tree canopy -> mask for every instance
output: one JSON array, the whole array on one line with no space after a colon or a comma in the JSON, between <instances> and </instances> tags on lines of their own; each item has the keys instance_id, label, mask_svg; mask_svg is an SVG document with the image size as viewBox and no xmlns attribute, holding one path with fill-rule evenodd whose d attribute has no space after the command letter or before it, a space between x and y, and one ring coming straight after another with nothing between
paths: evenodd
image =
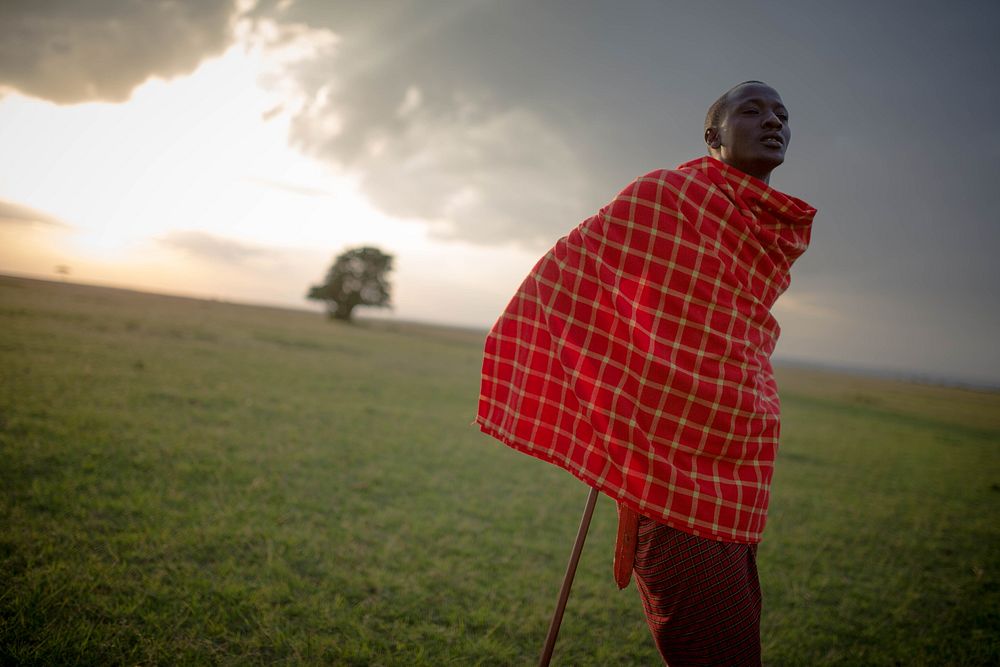
<instances>
[{"instance_id":1,"label":"tree canopy","mask_svg":"<svg viewBox=\"0 0 1000 667\"><path fill-rule=\"evenodd\" d=\"M392 269L393 257L374 247L360 247L348 250L337 256L321 284L312 286L307 294L308 299L324 301L330 318L347 321L351 319L353 309L358 306L388 307L390 303L390 286L387 275Z\"/></svg>"}]
</instances>

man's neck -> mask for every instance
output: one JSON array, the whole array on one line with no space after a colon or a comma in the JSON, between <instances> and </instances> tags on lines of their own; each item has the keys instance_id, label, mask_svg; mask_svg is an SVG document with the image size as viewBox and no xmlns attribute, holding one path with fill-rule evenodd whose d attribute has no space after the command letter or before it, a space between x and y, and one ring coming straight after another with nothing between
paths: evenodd
<instances>
[{"instance_id":1,"label":"man's neck","mask_svg":"<svg viewBox=\"0 0 1000 667\"><path fill-rule=\"evenodd\" d=\"M718 154L712 151L710 151L709 155L730 167L738 170L760 180L769 186L769 180L771 171L768 171L761 174L757 174L747 170L737 165L729 163Z\"/></svg>"}]
</instances>

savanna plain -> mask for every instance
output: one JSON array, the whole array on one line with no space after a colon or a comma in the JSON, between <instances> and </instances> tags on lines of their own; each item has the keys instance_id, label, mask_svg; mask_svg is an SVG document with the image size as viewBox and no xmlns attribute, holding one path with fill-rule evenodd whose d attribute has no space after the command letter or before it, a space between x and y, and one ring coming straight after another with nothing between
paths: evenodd
<instances>
[{"instance_id":1,"label":"savanna plain","mask_svg":"<svg viewBox=\"0 0 1000 667\"><path fill-rule=\"evenodd\" d=\"M261 664L434 665L529 665L537 660L587 492L568 473L505 448L473 427L484 333L379 320L339 326L314 313L171 297L0 276L0 663L28 665L248 665ZM1000 662L1000 394L792 368L779 369L784 421L768 527L757 557L764 596L764 660L767 665L986 665ZM565 665L658 665L634 587L618 592L611 571L615 523L613 503L600 499L552 662Z\"/></svg>"}]
</instances>

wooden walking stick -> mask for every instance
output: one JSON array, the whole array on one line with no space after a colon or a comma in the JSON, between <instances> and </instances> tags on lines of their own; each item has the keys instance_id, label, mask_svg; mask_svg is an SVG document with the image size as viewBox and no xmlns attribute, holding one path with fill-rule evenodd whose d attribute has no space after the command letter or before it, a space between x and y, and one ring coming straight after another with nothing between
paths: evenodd
<instances>
[{"instance_id":1,"label":"wooden walking stick","mask_svg":"<svg viewBox=\"0 0 1000 667\"><path fill-rule=\"evenodd\" d=\"M584 511L562 584L556 608L551 621L542 654L539 661L539 667L548 667L552 654L579 560L589 528L599 492L596 488L591 488L586 503Z\"/></svg>"}]
</instances>

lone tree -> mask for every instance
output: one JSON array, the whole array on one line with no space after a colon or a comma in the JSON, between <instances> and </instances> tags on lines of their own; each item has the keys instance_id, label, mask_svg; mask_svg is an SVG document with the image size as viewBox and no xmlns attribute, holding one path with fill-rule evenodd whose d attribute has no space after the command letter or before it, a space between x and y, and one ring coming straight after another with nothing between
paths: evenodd
<instances>
[{"instance_id":1,"label":"lone tree","mask_svg":"<svg viewBox=\"0 0 1000 667\"><path fill-rule=\"evenodd\" d=\"M328 315L332 319L350 321L353 309L357 306L389 307L390 287L387 277L392 268L393 257L374 247L361 247L348 250L338 256L328 271L323 283L311 287L307 295L307 299L325 301Z\"/></svg>"}]
</instances>

